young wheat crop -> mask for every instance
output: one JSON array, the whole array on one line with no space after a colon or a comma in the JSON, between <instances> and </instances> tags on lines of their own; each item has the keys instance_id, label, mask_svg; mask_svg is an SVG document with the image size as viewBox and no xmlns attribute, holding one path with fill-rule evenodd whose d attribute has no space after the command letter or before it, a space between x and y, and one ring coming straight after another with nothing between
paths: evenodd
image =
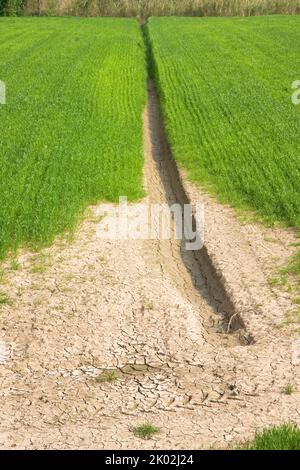
<instances>
[{"instance_id":1,"label":"young wheat crop","mask_svg":"<svg viewBox=\"0 0 300 470\"><path fill-rule=\"evenodd\" d=\"M7 91L6 104L0 106L0 257L4 256L7 250L29 242L38 245L52 241L57 234L73 228L87 205L100 200L117 200L121 194L135 200L143 195L142 175L143 163L143 146L142 113L146 99L145 82L146 78L144 48L137 21L129 19L109 19L33 18L15 19L1 18L0 23L0 79L5 82Z\"/></svg>"}]
</instances>

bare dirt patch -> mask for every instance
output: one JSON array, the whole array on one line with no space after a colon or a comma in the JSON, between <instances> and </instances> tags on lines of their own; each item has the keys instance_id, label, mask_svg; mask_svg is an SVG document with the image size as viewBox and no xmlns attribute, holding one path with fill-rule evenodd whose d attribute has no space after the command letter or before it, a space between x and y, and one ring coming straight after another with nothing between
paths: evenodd
<instances>
[{"instance_id":1,"label":"bare dirt patch","mask_svg":"<svg viewBox=\"0 0 300 470\"><path fill-rule=\"evenodd\" d=\"M148 202L181 201L182 196L193 201L204 200L206 205L206 249L202 254L184 253L180 242L173 240L105 241L97 238L95 220L91 217L85 221L72 243L57 243L44 251L48 263L41 269L32 269L36 264L36 254L25 252L18 255L19 270L12 270L9 261L4 267L6 281L2 289L12 299L12 303L0 305L0 377L1 383L0 448L98 448L166 448L177 449L222 447L251 435L258 428L290 420L300 424L300 392L299 363L292 358L295 337L284 324L285 312L291 305L287 294L270 288L267 280L273 268L269 261L271 254L285 260L291 252L292 233L267 229L253 225L241 225L231 209L225 207L186 181L181 170L176 180L161 126L158 100L150 83L149 103L144 116L146 157L145 182L148 192ZM130 429L147 421L158 427L161 431L150 440L142 441ZM240 318L236 332L227 334L224 325L234 311ZM112 380L97 380L105 371L115 375ZM292 384L294 392L289 396L281 392L287 384ZM250 335L253 341L245 347L245 340ZM184 189L184 195L179 194L180 187Z\"/></svg>"}]
</instances>

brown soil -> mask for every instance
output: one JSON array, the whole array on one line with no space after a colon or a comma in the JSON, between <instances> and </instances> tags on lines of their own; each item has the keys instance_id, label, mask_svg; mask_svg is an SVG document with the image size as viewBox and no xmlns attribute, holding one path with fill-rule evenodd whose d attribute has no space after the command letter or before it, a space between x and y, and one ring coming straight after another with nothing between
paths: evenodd
<instances>
[{"instance_id":1,"label":"brown soil","mask_svg":"<svg viewBox=\"0 0 300 470\"><path fill-rule=\"evenodd\" d=\"M185 174L176 168L164 138L156 94L150 82L148 105L144 115L146 156L145 179L149 202L205 202L205 248L199 253L183 251L184 241L107 241L96 238L96 216L87 217L72 243L60 242L45 250L43 260L34 253L22 252L18 258L21 268L13 272L9 260L4 267L6 282L1 288L13 301L12 305L1 305L0 360L1 400L0 423L0 447L34 449L87 448L106 449L177 449L223 447L251 436L257 428L289 421L300 422L300 394L299 361L292 357L296 334L284 324L286 313L292 306L288 294L268 286L268 279L274 268L274 256L283 264L292 252L293 233L249 224L241 225L231 209L223 206L191 184L186 182ZM143 441L132 433L131 427L148 421L162 430L151 440ZM287 383L293 384L295 392L288 396L282 392Z\"/></svg>"}]
</instances>

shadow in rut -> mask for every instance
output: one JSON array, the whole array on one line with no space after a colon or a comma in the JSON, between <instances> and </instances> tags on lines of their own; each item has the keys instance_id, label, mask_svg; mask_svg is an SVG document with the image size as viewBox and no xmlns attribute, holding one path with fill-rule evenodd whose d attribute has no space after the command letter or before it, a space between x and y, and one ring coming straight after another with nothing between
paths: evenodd
<instances>
[{"instance_id":1,"label":"shadow in rut","mask_svg":"<svg viewBox=\"0 0 300 470\"><path fill-rule=\"evenodd\" d=\"M234 306L226 292L221 280L213 266L207 252L205 245L201 250L193 251L186 251L185 246L187 240L183 239L181 242L180 252L182 261L192 280L194 286L202 297L211 305L215 312L221 315L223 327L226 331L235 331L244 327L242 320L235 310ZM158 95L155 89L154 82L149 79L148 86L148 112L149 130L151 142L153 149L153 157L165 191L167 201L170 206L176 203L181 205L190 203L183 187L176 163L173 157L166 137ZM195 219L193 222L195 227Z\"/></svg>"}]
</instances>

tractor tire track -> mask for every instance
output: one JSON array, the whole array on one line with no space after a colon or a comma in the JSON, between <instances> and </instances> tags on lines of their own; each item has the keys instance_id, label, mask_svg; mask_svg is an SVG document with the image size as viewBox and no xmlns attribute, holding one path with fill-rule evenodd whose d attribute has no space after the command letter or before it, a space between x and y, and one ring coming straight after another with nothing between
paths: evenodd
<instances>
[{"instance_id":1,"label":"tractor tire track","mask_svg":"<svg viewBox=\"0 0 300 470\"><path fill-rule=\"evenodd\" d=\"M215 275L214 270L206 253L204 247L196 252L186 250L185 246L188 241L184 237L180 241L173 238L169 240L158 240L153 246L160 261L163 272L170 275L173 281L182 294L199 309L199 314L208 333L212 331L209 326L212 322L219 325L219 331L226 331L230 318L237 315L223 287ZM173 158L165 135L159 100L153 81L149 79L148 86L148 103L144 115L145 157L145 181L149 204L167 204L171 206L179 203L182 207L189 202L181 182L175 162ZM235 335L235 345L246 336L243 330ZM243 322L236 320L234 325L236 329L243 328ZM223 335L222 342L228 344L228 338ZM232 335L230 344L234 343ZM218 340L222 338L219 333Z\"/></svg>"}]
</instances>

